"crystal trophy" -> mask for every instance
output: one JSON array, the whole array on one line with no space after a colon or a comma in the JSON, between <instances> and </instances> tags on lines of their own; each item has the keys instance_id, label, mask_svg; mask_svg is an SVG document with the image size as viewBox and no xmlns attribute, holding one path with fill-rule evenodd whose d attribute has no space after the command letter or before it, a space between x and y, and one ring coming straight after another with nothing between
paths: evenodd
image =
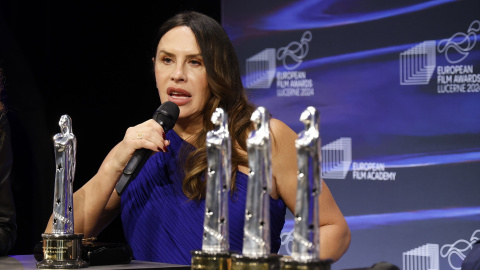
<instances>
[{"instance_id":1,"label":"crystal trophy","mask_svg":"<svg viewBox=\"0 0 480 270\"><path fill-rule=\"evenodd\" d=\"M321 192L321 174L320 157L321 145L319 131L319 112L313 107L309 106L301 115L300 120L305 126L305 130L301 131L295 143L297 151L298 172L297 173L297 190L295 210L294 238L293 242L291 258L282 258L281 263L281 269L323 270L330 270L330 261L321 261L319 255L320 242L319 233L319 196Z\"/></svg>"},{"instance_id":2,"label":"crystal trophy","mask_svg":"<svg viewBox=\"0 0 480 270\"><path fill-rule=\"evenodd\" d=\"M251 120L254 124L254 129L250 134L247 140L247 146L249 165L250 171L248 181L245 216L244 233L242 254L236 254L232 255L232 270L255 269L279 269L279 255L275 254L270 254L271 247L270 236L270 197L272 181L271 162L271 140L269 127L270 115L264 107L260 107L252 113Z\"/></svg>"},{"instance_id":3,"label":"crystal trophy","mask_svg":"<svg viewBox=\"0 0 480 270\"><path fill-rule=\"evenodd\" d=\"M60 117L59 125L62 132L54 135L54 145L56 166L55 181L52 233L48 233L42 234L44 259L37 264L37 268L48 269L67 269L88 267L88 263L81 259L81 246L83 234L74 234L74 227L73 196L73 185L76 162L76 138L72 131L72 123L71 119L67 114Z\"/></svg>"},{"instance_id":4,"label":"crystal trophy","mask_svg":"<svg viewBox=\"0 0 480 270\"><path fill-rule=\"evenodd\" d=\"M222 108L217 108L212 115L211 120L214 126L213 130L207 133L206 143L208 167L205 204L205 209L204 230L201 250L196 250L192 251L192 262L191 269L198 269L227 270L230 263L229 242L228 213L228 193L230 188L231 174L231 142L228 129L228 117Z\"/></svg>"}]
</instances>

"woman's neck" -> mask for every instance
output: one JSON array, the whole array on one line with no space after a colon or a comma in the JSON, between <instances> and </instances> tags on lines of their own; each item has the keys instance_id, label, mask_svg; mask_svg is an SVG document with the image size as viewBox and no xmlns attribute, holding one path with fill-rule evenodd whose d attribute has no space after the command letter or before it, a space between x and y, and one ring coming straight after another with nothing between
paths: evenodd
<instances>
[{"instance_id":1,"label":"woman's neck","mask_svg":"<svg viewBox=\"0 0 480 270\"><path fill-rule=\"evenodd\" d=\"M195 146L195 139L198 134L202 131L203 127L203 119L201 118L192 119L188 118L181 118L183 119L178 119L173 129L183 140Z\"/></svg>"}]
</instances>

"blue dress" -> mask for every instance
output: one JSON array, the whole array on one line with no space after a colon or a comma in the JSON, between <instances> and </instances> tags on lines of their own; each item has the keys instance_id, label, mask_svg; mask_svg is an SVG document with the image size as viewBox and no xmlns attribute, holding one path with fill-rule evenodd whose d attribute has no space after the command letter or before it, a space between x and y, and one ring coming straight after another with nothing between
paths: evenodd
<instances>
[{"instance_id":1,"label":"blue dress","mask_svg":"<svg viewBox=\"0 0 480 270\"><path fill-rule=\"evenodd\" d=\"M179 165L182 145L187 143L172 130L167 135L167 139L171 141L168 153L159 152L152 156L147 162L134 181L132 181L121 197L121 217L127 242L132 247L135 260L150 261L187 265L191 264L191 250L201 250L203 229L205 201L190 200L182 192L183 171ZM229 236L230 250L241 253L243 242L243 232L248 175L238 172L236 176L236 190L229 198ZM271 253L277 253L281 244L280 234L285 221L286 206L281 199L275 200L270 197L270 207Z\"/></svg>"}]
</instances>

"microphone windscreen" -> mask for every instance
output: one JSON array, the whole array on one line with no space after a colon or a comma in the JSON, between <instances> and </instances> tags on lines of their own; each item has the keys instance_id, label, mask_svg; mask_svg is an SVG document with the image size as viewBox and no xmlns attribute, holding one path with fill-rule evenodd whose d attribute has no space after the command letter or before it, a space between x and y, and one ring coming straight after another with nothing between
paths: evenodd
<instances>
[{"instance_id":1,"label":"microphone windscreen","mask_svg":"<svg viewBox=\"0 0 480 270\"><path fill-rule=\"evenodd\" d=\"M156 121L163 127L165 133L172 129L176 122L178 118L179 114L179 107L174 103L169 101L165 101L167 102L162 103L160 107L155 111L153 118Z\"/></svg>"}]
</instances>

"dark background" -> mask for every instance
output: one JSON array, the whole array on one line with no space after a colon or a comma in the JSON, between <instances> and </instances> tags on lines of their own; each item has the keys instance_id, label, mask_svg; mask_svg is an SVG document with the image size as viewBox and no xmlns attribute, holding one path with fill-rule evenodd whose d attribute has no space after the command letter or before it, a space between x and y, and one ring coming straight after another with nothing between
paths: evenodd
<instances>
[{"instance_id":1,"label":"dark background","mask_svg":"<svg viewBox=\"0 0 480 270\"><path fill-rule=\"evenodd\" d=\"M208 1L196 1L192 0L124 2L110 1L28 1L0 0L0 64L5 76L5 90L2 94L12 130L12 143L14 159L12 183L17 213L18 234L16 244L9 254L31 254L35 243L39 242L52 211L53 204L54 166L53 136L60 131L58 122L62 114L70 114L73 124L73 130L78 142L74 190L78 189L95 174L103 159L112 147L122 139L126 129L148 119L160 104L154 81L151 62L151 43L156 29L164 21L178 12L186 10L195 10L206 14L221 22L221 9L220 0ZM120 220L118 218L99 235L99 241L124 242Z\"/></svg>"}]
</instances>

